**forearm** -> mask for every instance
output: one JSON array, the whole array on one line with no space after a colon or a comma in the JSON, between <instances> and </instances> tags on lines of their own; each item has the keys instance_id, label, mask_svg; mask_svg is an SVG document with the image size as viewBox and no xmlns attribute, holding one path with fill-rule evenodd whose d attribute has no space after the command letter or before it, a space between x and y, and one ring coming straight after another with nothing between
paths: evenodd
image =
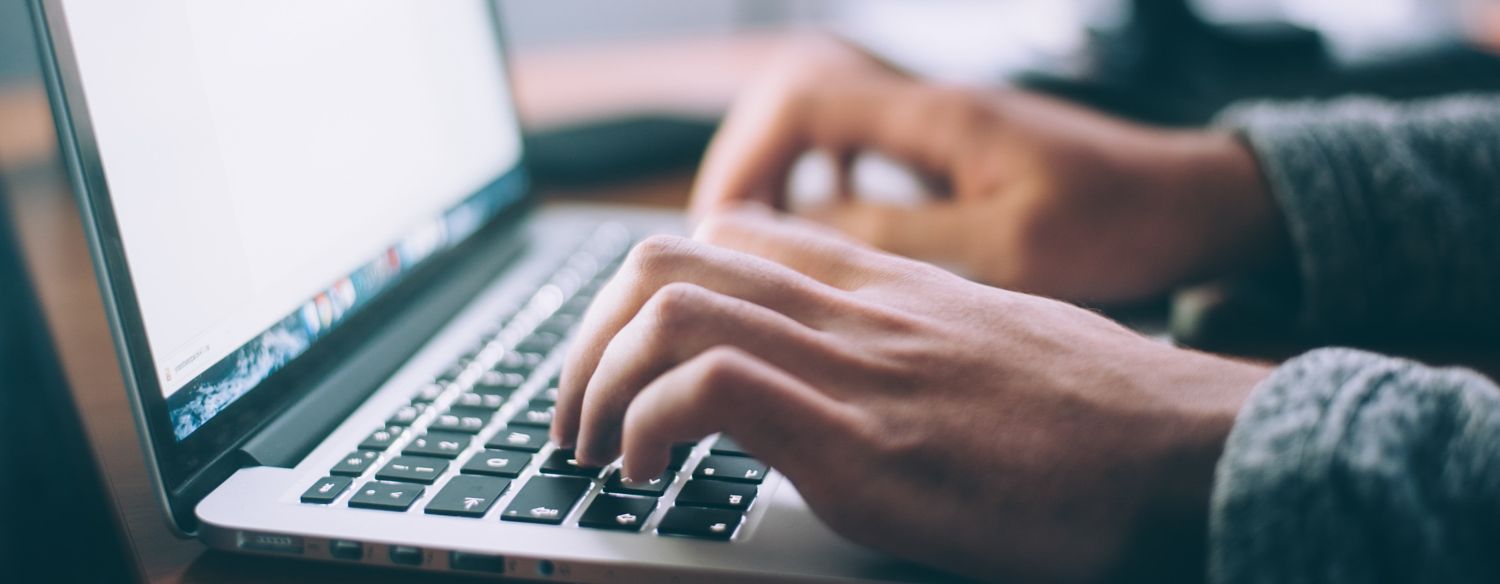
<instances>
[{"instance_id":1,"label":"forearm","mask_svg":"<svg viewBox=\"0 0 1500 584\"><path fill-rule=\"evenodd\" d=\"M1402 105L1367 99L1347 99L1324 103L1258 104L1235 109L1222 116L1219 125L1237 131L1253 150L1284 220L1301 280L1301 317L1305 325L1320 332L1355 333L1402 331L1462 332L1492 335L1500 316L1500 234L1500 96L1469 96Z\"/></svg>"},{"instance_id":2,"label":"forearm","mask_svg":"<svg viewBox=\"0 0 1500 584\"><path fill-rule=\"evenodd\" d=\"M1410 362L1347 350L1330 349L1313 352L1285 364L1257 388L1237 420L1218 467L1210 521L1210 576L1214 582L1500 582L1500 437L1500 393L1490 381L1469 371L1429 369Z\"/></svg>"}]
</instances>

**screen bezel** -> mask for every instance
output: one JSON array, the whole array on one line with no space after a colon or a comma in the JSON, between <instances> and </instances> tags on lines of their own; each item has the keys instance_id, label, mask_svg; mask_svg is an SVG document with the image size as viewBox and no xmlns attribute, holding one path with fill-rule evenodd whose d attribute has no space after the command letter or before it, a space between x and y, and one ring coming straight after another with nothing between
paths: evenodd
<instances>
[{"instance_id":1,"label":"screen bezel","mask_svg":"<svg viewBox=\"0 0 1500 584\"><path fill-rule=\"evenodd\" d=\"M168 511L183 511L173 501L190 490L187 485L209 467L230 457L234 450L277 413L298 399L340 356L357 350L360 338L402 305L399 301L471 247L464 244L515 223L536 204L536 193L531 189L524 137L516 165L494 180L517 180L522 184L519 200L489 219L485 226L426 260L303 354L262 382L181 441L175 437L149 345L93 130L61 0L33 0L33 11L60 140L89 240L102 296L150 469ZM494 2L486 0L509 94L516 96L498 11ZM520 117L513 98L508 107L520 130ZM173 520L180 527L185 517Z\"/></svg>"}]
</instances>

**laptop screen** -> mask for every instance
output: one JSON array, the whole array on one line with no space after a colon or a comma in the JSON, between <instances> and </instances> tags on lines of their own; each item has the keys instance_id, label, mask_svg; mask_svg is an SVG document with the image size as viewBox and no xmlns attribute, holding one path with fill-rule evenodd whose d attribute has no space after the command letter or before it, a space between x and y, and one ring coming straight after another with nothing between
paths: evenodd
<instances>
[{"instance_id":1,"label":"laptop screen","mask_svg":"<svg viewBox=\"0 0 1500 584\"><path fill-rule=\"evenodd\" d=\"M520 138L489 6L481 0L426 2L403 0L261 0L245 2L66 0L62 4L68 21L81 85L151 357L177 440L184 439L310 348L426 258L454 245L521 198Z\"/></svg>"}]
</instances>

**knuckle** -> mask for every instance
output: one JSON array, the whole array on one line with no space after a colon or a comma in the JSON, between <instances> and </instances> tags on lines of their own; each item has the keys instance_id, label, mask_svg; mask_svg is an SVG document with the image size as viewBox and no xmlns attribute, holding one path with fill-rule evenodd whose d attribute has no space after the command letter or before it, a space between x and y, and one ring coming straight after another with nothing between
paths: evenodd
<instances>
[{"instance_id":1,"label":"knuckle","mask_svg":"<svg viewBox=\"0 0 1500 584\"><path fill-rule=\"evenodd\" d=\"M697 358L697 365L691 388L693 402L706 406L710 404L732 398L732 393L737 386L746 357L740 350L729 346L716 346L707 350Z\"/></svg>"},{"instance_id":2,"label":"knuckle","mask_svg":"<svg viewBox=\"0 0 1500 584\"><path fill-rule=\"evenodd\" d=\"M663 332L674 331L696 324L700 319L708 302L709 291L698 286L682 282L671 282L656 291L648 302L646 310L654 327Z\"/></svg>"},{"instance_id":3,"label":"knuckle","mask_svg":"<svg viewBox=\"0 0 1500 584\"><path fill-rule=\"evenodd\" d=\"M651 273L672 265L686 255L689 248L689 240L676 236L659 234L650 236L638 243L631 251L627 259L627 265L632 266L638 273Z\"/></svg>"}]
</instances>

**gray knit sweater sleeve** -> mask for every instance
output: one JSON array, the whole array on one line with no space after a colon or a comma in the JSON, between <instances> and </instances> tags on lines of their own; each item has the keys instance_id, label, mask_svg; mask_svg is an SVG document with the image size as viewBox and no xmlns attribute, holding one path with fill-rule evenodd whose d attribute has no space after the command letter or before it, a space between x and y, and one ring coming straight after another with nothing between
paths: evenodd
<instances>
[{"instance_id":1,"label":"gray knit sweater sleeve","mask_svg":"<svg viewBox=\"0 0 1500 584\"><path fill-rule=\"evenodd\" d=\"M1427 368L1412 362L1348 350L1324 349L1285 363L1252 394L1234 427L1217 471L1210 521L1210 577L1218 583L1500 582L1500 390L1477 373ZM1311 329L1332 332L1391 332L1495 335L1500 326L1500 98L1464 97L1407 105L1348 99L1328 104L1256 105L1232 110L1220 123L1238 129L1252 146L1287 222L1301 276L1301 317Z\"/></svg>"},{"instance_id":2,"label":"gray knit sweater sleeve","mask_svg":"<svg viewBox=\"0 0 1500 584\"><path fill-rule=\"evenodd\" d=\"M1255 391L1236 423L1218 467L1210 519L1210 577L1216 583L1500 583L1500 391L1474 372L1452 369L1430 369L1412 362L1344 349L1325 349L1308 353L1283 365Z\"/></svg>"},{"instance_id":3,"label":"gray knit sweater sleeve","mask_svg":"<svg viewBox=\"0 0 1500 584\"><path fill-rule=\"evenodd\" d=\"M1355 97L1323 103L1255 104L1234 108L1220 116L1218 124L1238 130L1252 147L1287 223L1301 277L1301 318L1310 329L1338 333L1401 332L1474 333L1493 335L1500 320L1500 210L1500 96L1473 95L1402 104Z\"/></svg>"}]
</instances>

